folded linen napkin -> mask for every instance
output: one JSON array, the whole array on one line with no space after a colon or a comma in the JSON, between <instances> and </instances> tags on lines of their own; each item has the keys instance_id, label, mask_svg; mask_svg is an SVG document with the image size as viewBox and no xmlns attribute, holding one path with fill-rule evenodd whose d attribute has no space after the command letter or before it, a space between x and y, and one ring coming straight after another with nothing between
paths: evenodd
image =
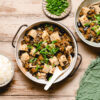
<instances>
[{"instance_id":1,"label":"folded linen napkin","mask_svg":"<svg viewBox=\"0 0 100 100\"><path fill-rule=\"evenodd\" d=\"M98 58L92 62L89 66L84 75L80 83L80 86L77 92L76 100L100 100L100 58Z\"/></svg>"}]
</instances>

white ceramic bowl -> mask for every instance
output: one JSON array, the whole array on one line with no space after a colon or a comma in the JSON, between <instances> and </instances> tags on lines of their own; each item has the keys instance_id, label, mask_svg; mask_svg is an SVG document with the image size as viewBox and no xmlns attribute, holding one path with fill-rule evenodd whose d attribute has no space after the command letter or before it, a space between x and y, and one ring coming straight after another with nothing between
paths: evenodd
<instances>
[{"instance_id":1,"label":"white ceramic bowl","mask_svg":"<svg viewBox=\"0 0 100 100\"><path fill-rule=\"evenodd\" d=\"M8 57L4 56L3 54L2 56L6 57L10 62L12 66L12 76L11 77L10 80L7 81L7 82L5 82L6 83L0 84L0 88L6 86L7 85L12 81L14 75L14 71L15 69L14 69L14 66L12 62ZM0 54L1 55L1 54Z\"/></svg>"},{"instance_id":2,"label":"white ceramic bowl","mask_svg":"<svg viewBox=\"0 0 100 100\"><path fill-rule=\"evenodd\" d=\"M79 30L79 29L77 25L79 14L81 10L82 7L87 6L93 4L97 2L100 2L100 0L84 0L79 6L75 14L75 27L77 34L80 38L82 41L91 46L94 47L100 48L100 43L97 43L86 40L82 34Z\"/></svg>"},{"instance_id":3,"label":"white ceramic bowl","mask_svg":"<svg viewBox=\"0 0 100 100\"><path fill-rule=\"evenodd\" d=\"M38 79L35 77L31 75L33 74L31 74L25 70L25 69L22 65L21 59L20 61L18 54L19 48L19 47L21 44L21 40L22 40L25 33L25 32L35 26L46 23L53 24L54 24L64 29L64 31L65 29L67 33L68 31L68 33L72 39L73 40L74 48L74 52L75 54L69 67L68 66L68 70L59 78L54 82L56 83L62 81L64 79L71 73L75 66L77 60L78 52L77 44L75 39L73 35L69 29L60 23L52 21L38 21L40 22L36 22L34 23L23 31L19 36L17 39L16 44L16 46L13 45L13 42L12 43L13 47L17 48L16 49L15 56L16 54L16 59L18 66L20 69L24 74L26 76L31 80L38 83L42 84L46 84L47 82L47 81L42 79ZM14 38L13 41L14 41L15 38L19 31L23 26L28 26L26 25L22 25L17 32L17 33Z\"/></svg>"}]
</instances>

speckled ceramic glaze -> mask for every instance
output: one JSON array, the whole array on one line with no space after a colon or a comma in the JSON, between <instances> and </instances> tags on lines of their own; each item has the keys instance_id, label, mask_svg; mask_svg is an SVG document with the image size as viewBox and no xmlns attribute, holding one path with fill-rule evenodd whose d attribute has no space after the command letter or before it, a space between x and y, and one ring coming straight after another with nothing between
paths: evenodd
<instances>
[{"instance_id":1,"label":"speckled ceramic glaze","mask_svg":"<svg viewBox=\"0 0 100 100\"><path fill-rule=\"evenodd\" d=\"M32 76L32 74L26 71L23 66L21 61L20 60L18 55L19 47L21 44L21 40L22 40L25 33L25 32L35 26L42 24L48 23L56 25L63 28L64 29L65 29L68 34L69 34L73 41L74 45L75 55L72 60L70 65L65 73L55 81L55 83L59 82L66 78L72 71L75 66L77 59L78 52L77 49L77 44L75 39L71 32L72 31L68 31L70 30L63 25L59 23L52 21L38 21L40 22L36 22L24 30L21 34L22 35L19 35L18 39L17 37L16 48L16 59L18 66L20 69L24 74L26 76L31 80L38 83L42 84L46 84L48 82L43 79L37 79L36 77Z\"/></svg>"},{"instance_id":2,"label":"speckled ceramic glaze","mask_svg":"<svg viewBox=\"0 0 100 100\"><path fill-rule=\"evenodd\" d=\"M86 40L82 34L79 30L78 26L77 25L79 14L81 10L82 7L87 6L98 3L100 3L100 0L84 0L80 5L77 10L75 16L75 26L77 34L81 39L83 41L87 44L94 47L100 48L100 43L97 43Z\"/></svg>"}]
</instances>

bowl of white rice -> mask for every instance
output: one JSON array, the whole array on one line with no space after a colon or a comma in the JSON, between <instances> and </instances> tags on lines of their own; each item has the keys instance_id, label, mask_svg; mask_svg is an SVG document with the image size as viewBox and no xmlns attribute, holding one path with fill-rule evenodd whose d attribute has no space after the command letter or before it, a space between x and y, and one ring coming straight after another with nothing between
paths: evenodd
<instances>
[{"instance_id":1,"label":"bowl of white rice","mask_svg":"<svg viewBox=\"0 0 100 100\"><path fill-rule=\"evenodd\" d=\"M0 55L0 87L6 86L9 82L10 83L14 75L14 67L12 63L6 56Z\"/></svg>"}]
</instances>

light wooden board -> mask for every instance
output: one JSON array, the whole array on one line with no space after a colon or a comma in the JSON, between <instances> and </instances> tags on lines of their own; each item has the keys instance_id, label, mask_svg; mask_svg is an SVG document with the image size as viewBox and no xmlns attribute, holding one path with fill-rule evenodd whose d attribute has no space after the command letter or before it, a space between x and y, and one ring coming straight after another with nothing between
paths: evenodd
<instances>
[{"instance_id":1,"label":"light wooden board","mask_svg":"<svg viewBox=\"0 0 100 100\"><path fill-rule=\"evenodd\" d=\"M59 97L46 96L37 96L39 97L35 96L2 96L0 99L2 100L75 100L75 98L73 97L67 97L65 96L66 97L57 96ZM67 98L68 99L66 99L66 98Z\"/></svg>"},{"instance_id":2,"label":"light wooden board","mask_svg":"<svg viewBox=\"0 0 100 100\"><path fill-rule=\"evenodd\" d=\"M13 61L15 68L15 74L12 82L8 86L8 87L0 89L0 100L42 100L75 100L76 93L79 86L79 83L85 71L92 60L96 58L99 54L100 53L99 49L93 48L88 46L80 40L78 36L76 35L74 25L74 20L75 12L78 6L81 2L83 0L72 0L72 10L69 16L66 18L60 21L59 22L67 26L72 31L76 38L78 42L79 52L82 55L83 59L82 63L79 69L76 73L72 78L68 78L58 84L53 85L51 89L48 91L47 92L43 90L44 85L40 85L33 82L26 78L20 71L16 63L15 58L15 51L11 44L12 39L17 30L20 25L25 24L31 25L33 23L40 20L51 20L45 16L42 10L42 0L0 0L0 54L3 54L7 56ZM19 34L25 29L24 27Z\"/></svg>"}]
</instances>

